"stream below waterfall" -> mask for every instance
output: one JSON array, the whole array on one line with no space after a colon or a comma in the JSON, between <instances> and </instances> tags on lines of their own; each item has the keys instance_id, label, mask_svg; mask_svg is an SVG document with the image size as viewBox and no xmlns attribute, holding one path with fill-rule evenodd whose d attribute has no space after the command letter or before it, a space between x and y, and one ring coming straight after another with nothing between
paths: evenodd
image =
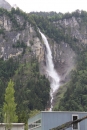
<instances>
[{"instance_id":1,"label":"stream below waterfall","mask_svg":"<svg viewBox=\"0 0 87 130\"><path fill-rule=\"evenodd\" d=\"M52 58L53 60L52 55L52 53L47 39L45 35L39 30L40 33L43 41L46 47L46 68L47 76L50 82L50 89L51 87L50 92L51 102L50 100L51 104L50 111L52 111L53 105L52 106L53 99L53 95L55 91L59 88L59 82L60 80L58 75L55 69L54 68L54 64Z\"/></svg>"}]
</instances>

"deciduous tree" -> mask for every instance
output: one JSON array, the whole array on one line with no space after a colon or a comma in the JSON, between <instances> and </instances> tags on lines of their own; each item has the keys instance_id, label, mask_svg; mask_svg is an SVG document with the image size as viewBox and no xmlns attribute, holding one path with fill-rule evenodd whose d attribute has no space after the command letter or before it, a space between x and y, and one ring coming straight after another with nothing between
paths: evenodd
<instances>
[{"instance_id":1,"label":"deciduous tree","mask_svg":"<svg viewBox=\"0 0 87 130\"><path fill-rule=\"evenodd\" d=\"M15 103L14 92L15 94L14 88L14 84L12 80L11 79L8 83L8 85L5 92L5 101L3 107L4 118L4 122L9 124L12 123L19 121L18 120L18 118L16 114L16 105L18 104Z\"/></svg>"}]
</instances>

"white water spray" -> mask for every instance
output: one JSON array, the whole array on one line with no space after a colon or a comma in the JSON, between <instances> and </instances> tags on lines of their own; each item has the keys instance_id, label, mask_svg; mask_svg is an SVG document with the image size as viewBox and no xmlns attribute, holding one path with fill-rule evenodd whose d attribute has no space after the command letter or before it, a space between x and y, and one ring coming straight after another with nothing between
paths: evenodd
<instances>
[{"instance_id":1,"label":"white water spray","mask_svg":"<svg viewBox=\"0 0 87 130\"><path fill-rule=\"evenodd\" d=\"M46 68L47 74L49 78L50 82L50 86L51 90L50 89L51 102L51 106L50 110L52 110L53 106L52 104L53 98L53 94L59 87L59 77L55 69L54 68L54 64L53 63L51 50L48 42L46 37L45 36L42 32L41 33L39 29L39 31L42 37L44 43L46 47L47 54L46 55Z\"/></svg>"}]
</instances>

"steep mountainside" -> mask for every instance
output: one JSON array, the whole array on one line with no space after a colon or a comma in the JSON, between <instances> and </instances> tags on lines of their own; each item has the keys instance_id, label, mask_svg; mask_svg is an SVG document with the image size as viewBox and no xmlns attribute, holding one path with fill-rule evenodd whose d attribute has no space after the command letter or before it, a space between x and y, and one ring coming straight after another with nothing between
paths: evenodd
<instances>
[{"instance_id":1,"label":"steep mountainside","mask_svg":"<svg viewBox=\"0 0 87 130\"><path fill-rule=\"evenodd\" d=\"M40 36L37 30L35 30L35 26L31 20L31 19L28 18L27 14L26 14L18 9L17 10L13 9L12 10L11 12L5 11L7 10L0 9L0 55L1 61L0 66L1 64L0 71L0 93L1 97L0 104L0 111L1 113L2 109L4 98L5 89L8 81L11 77L15 84L14 89L15 87L15 97L17 105L17 113L19 118L19 122L27 122L28 115L30 111L36 109L40 110L44 110L47 105L47 101L49 101L49 94L50 88L48 80L46 79L44 75L40 75L39 70L39 63L42 61L44 61L44 50L45 48L43 44Z\"/></svg>"},{"instance_id":2,"label":"steep mountainside","mask_svg":"<svg viewBox=\"0 0 87 130\"><path fill-rule=\"evenodd\" d=\"M75 67L75 61L76 57L80 51L81 52L86 46L87 42L87 34L86 36L87 28L86 17L87 13L84 11L81 12L77 10L78 11L71 13L73 14L60 14L62 13L57 14L52 12L48 14L44 13L35 13L31 14L39 28L49 37L48 39L50 44L53 56L54 64L55 62L55 67L59 73L61 77L62 81L63 80L69 77L65 76L68 75L71 70ZM48 19L45 19L45 17L48 17ZM51 14L53 13L53 15Z\"/></svg>"},{"instance_id":3,"label":"steep mountainside","mask_svg":"<svg viewBox=\"0 0 87 130\"><path fill-rule=\"evenodd\" d=\"M55 110L67 110L71 110L69 103L74 100L74 96L81 97L81 102L76 98L76 100L73 104L72 110L78 110L74 107L77 100L78 100L80 104L83 100L85 100L83 105L86 106L86 92L85 94L86 86L86 80L83 81L84 77L86 78L86 59L87 53L86 55L87 37L87 12L83 11L76 11L71 14L67 13L68 14L58 14L54 12L48 13L33 13L27 14L18 8L15 10L14 8L9 12L3 9L0 9L0 54L1 62L0 60L1 65L0 76L0 89L1 89L0 93L1 97L0 104L0 111L1 113L4 99L4 94L7 83L11 77L15 84L15 95L17 106L17 113L19 117L19 122L26 121L29 112L36 109L43 110L51 105L49 105L50 94L49 96L50 89L49 82L47 78L46 67L46 48L43 42L40 34L38 28L45 34L49 42L52 53L54 65L60 77L60 89L55 93L54 97L54 101L53 105L56 105ZM79 84L80 86L80 95L82 90L81 85L85 86L83 93L84 97L79 96L78 94ZM71 100L68 100L69 95L73 95L69 99ZM64 104L66 109L63 108ZM83 106L79 106L82 108ZM82 82L85 84L83 85ZM78 109L83 110L85 109ZM74 83L74 85L71 84ZM68 101L68 106L67 104ZM74 94L75 91L75 95Z\"/></svg>"},{"instance_id":4,"label":"steep mountainside","mask_svg":"<svg viewBox=\"0 0 87 130\"><path fill-rule=\"evenodd\" d=\"M58 110L76 110L85 111L86 109L86 95L87 93L85 92L86 88L86 83L85 78L87 78L86 71L86 60L87 40L87 12L83 11L76 10L75 12L63 14L61 13L58 14L54 12L47 13L43 12L37 13L32 12L31 14L34 18L34 19L38 26L46 35L50 37L53 41L49 41L52 51L55 67L57 70L61 78L61 80L60 85L64 85L58 90L54 99L54 104L56 104L55 108L53 109ZM54 39L56 44L55 43L52 47ZM64 82L66 83L68 84L64 84ZM76 96L77 94L77 98L75 98ZM71 70L71 75L70 73ZM66 94L65 92L66 90Z\"/></svg>"}]
</instances>

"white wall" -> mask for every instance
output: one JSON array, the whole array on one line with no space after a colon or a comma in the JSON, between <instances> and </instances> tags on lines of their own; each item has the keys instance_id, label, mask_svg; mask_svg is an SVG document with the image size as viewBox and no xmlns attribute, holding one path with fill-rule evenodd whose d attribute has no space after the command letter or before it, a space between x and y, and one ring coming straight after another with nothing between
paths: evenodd
<instances>
[{"instance_id":1,"label":"white wall","mask_svg":"<svg viewBox=\"0 0 87 130\"><path fill-rule=\"evenodd\" d=\"M11 130L24 130L24 125L12 125ZM5 129L5 125L1 124L0 125L0 130L6 130L8 129Z\"/></svg>"}]
</instances>

